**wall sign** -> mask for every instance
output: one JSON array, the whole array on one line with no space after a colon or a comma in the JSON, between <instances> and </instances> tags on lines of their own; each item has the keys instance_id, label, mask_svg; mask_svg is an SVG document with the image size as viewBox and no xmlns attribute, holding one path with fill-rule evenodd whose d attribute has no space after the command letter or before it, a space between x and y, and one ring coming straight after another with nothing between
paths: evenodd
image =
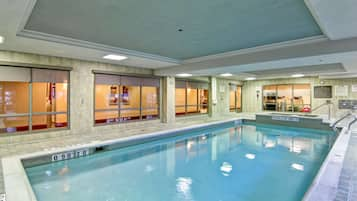
<instances>
[{"instance_id":1,"label":"wall sign","mask_svg":"<svg viewBox=\"0 0 357 201\"><path fill-rule=\"evenodd\" d=\"M348 96L348 85L344 85L342 86L335 86L335 96Z\"/></svg>"},{"instance_id":2,"label":"wall sign","mask_svg":"<svg viewBox=\"0 0 357 201\"><path fill-rule=\"evenodd\" d=\"M351 90L353 93L357 93L357 85L351 85Z\"/></svg>"},{"instance_id":3,"label":"wall sign","mask_svg":"<svg viewBox=\"0 0 357 201\"><path fill-rule=\"evenodd\" d=\"M73 151L65 152L57 154L55 154L51 156L52 162L60 161L65 160L76 158L77 158L89 155L89 149L80 149L82 150L77 150Z\"/></svg>"}]
</instances>

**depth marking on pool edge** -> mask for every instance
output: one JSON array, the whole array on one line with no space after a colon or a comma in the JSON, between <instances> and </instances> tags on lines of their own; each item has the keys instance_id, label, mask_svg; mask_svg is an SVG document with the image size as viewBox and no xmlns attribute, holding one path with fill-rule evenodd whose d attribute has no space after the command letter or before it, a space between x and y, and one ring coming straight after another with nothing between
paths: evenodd
<instances>
[{"instance_id":1,"label":"depth marking on pool edge","mask_svg":"<svg viewBox=\"0 0 357 201\"><path fill-rule=\"evenodd\" d=\"M89 155L89 149L87 148L88 149L73 150L75 151L64 152L52 155L51 158L52 162L55 162L65 160L76 158L77 158Z\"/></svg>"},{"instance_id":2,"label":"depth marking on pool edge","mask_svg":"<svg viewBox=\"0 0 357 201\"><path fill-rule=\"evenodd\" d=\"M272 120L285 121L298 122L301 120L297 117L293 117L279 116L272 116Z\"/></svg>"},{"instance_id":3,"label":"depth marking on pool edge","mask_svg":"<svg viewBox=\"0 0 357 201\"><path fill-rule=\"evenodd\" d=\"M0 194L0 201L6 201L6 197L5 194Z\"/></svg>"}]
</instances>

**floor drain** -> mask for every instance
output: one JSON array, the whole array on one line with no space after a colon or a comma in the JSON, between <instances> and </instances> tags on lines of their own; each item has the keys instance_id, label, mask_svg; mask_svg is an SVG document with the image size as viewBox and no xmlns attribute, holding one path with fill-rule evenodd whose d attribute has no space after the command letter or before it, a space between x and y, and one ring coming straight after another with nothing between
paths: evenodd
<instances>
[{"instance_id":1,"label":"floor drain","mask_svg":"<svg viewBox=\"0 0 357 201\"><path fill-rule=\"evenodd\" d=\"M0 194L0 201L6 201L6 197L5 194Z\"/></svg>"}]
</instances>

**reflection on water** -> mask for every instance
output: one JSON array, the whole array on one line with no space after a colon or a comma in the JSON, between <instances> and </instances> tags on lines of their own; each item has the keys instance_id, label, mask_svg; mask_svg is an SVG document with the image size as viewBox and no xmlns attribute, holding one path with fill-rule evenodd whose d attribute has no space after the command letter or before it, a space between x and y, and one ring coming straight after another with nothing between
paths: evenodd
<instances>
[{"instance_id":1,"label":"reflection on water","mask_svg":"<svg viewBox=\"0 0 357 201\"><path fill-rule=\"evenodd\" d=\"M286 201L296 201L301 199L319 168L334 140L335 136L328 132L315 133L310 130L289 129L276 127L266 127L251 125L239 125L241 126L222 128L195 133L190 137L180 136L175 138L103 153L77 159L30 168L26 170L39 201L85 200L90 201L104 200L119 201L125 200L138 201L171 201L188 200L193 201L228 200L258 201L263 200Z\"/></svg>"},{"instance_id":2,"label":"reflection on water","mask_svg":"<svg viewBox=\"0 0 357 201\"><path fill-rule=\"evenodd\" d=\"M183 177L179 177L176 181L177 181L176 189L177 189L178 196L180 199L181 200L186 200L188 201L193 200L191 193L192 178Z\"/></svg>"},{"instance_id":3,"label":"reflection on water","mask_svg":"<svg viewBox=\"0 0 357 201\"><path fill-rule=\"evenodd\" d=\"M221 171L224 176L229 176L229 174L232 170L233 168L231 164L227 162L223 162L223 163L220 168Z\"/></svg>"}]
</instances>

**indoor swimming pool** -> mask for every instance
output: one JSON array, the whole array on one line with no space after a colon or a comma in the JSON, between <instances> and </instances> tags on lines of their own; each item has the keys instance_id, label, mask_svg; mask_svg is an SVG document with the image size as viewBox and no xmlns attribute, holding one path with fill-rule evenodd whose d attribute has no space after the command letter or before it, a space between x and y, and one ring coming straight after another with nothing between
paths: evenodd
<instances>
[{"instance_id":1,"label":"indoor swimming pool","mask_svg":"<svg viewBox=\"0 0 357 201\"><path fill-rule=\"evenodd\" d=\"M283 127L250 123L237 124L233 123L226 123L215 127L199 129L172 137L109 151L104 150L84 157L56 162L30 167L25 169L31 185L38 201L185 201L260 201L264 200L285 201L298 201L302 199L318 171L336 138L336 133L328 131Z\"/></svg>"}]
</instances>

